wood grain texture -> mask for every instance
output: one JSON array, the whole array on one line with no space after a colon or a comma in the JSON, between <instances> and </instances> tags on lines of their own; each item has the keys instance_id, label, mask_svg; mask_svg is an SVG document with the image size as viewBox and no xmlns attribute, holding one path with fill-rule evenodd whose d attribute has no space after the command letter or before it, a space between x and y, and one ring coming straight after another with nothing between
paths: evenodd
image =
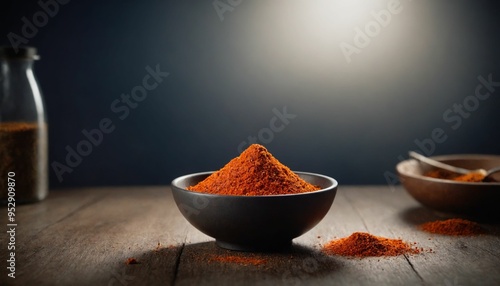
<instances>
[{"instance_id":1,"label":"wood grain texture","mask_svg":"<svg viewBox=\"0 0 500 286\"><path fill-rule=\"evenodd\" d=\"M384 186L341 187L330 211L315 228L295 240L291 250L277 253L244 253L220 249L212 239L189 225L178 210L168 187L95 188L52 192L47 200L40 203L18 207L16 217L18 224L16 236L16 279L7 278L6 267L1 267L0 285L333 285L500 285L500 228L498 223L481 223L491 234L474 237L452 237L430 234L420 231L417 226L423 222L452 217L448 215L436 213L422 207L401 188L392 189ZM366 231L376 235L403 239L425 249L421 254L395 257L358 259L323 255L320 246L332 239L347 236L357 231ZM264 263L257 265L220 262L214 259L218 255L230 255L263 259ZM8 237L4 231L0 237L1 259L6 265ZM139 263L127 265L124 261L133 256Z\"/></svg>"}]
</instances>

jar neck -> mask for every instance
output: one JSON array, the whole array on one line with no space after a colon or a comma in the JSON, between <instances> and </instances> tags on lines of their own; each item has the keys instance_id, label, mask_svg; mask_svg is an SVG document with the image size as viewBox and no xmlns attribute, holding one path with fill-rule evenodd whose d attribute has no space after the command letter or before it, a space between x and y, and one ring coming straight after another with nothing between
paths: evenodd
<instances>
[{"instance_id":1,"label":"jar neck","mask_svg":"<svg viewBox=\"0 0 500 286\"><path fill-rule=\"evenodd\" d=\"M32 85L34 80L33 63L33 59L10 59L8 60L3 60L0 62L1 64L0 85L2 89L0 93L5 93L9 90L18 90L20 87Z\"/></svg>"},{"instance_id":2,"label":"jar neck","mask_svg":"<svg viewBox=\"0 0 500 286\"><path fill-rule=\"evenodd\" d=\"M1 66L0 83L0 121L44 122L45 120L43 101L40 90L33 71L33 59L2 59L0 62Z\"/></svg>"},{"instance_id":3,"label":"jar neck","mask_svg":"<svg viewBox=\"0 0 500 286\"><path fill-rule=\"evenodd\" d=\"M28 59L10 59L6 60L1 60L1 67L2 73L4 76L9 74L12 75L21 75L24 73L28 72L32 73L33 68L34 60Z\"/></svg>"}]
</instances>

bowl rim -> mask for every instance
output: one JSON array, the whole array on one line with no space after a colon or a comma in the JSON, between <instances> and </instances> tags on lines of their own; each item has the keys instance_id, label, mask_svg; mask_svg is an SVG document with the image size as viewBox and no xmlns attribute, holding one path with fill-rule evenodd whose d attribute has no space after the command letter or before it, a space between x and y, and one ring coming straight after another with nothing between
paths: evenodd
<instances>
[{"instance_id":1,"label":"bowl rim","mask_svg":"<svg viewBox=\"0 0 500 286\"><path fill-rule=\"evenodd\" d=\"M407 165L414 162L418 162L418 160L410 158L402 161L397 164L396 167L398 174L409 177L417 179L426 180L432 182L436 182L448 184L464 185L485 186L500 186L500 182L469 182L455 181L446 179L436 178L429 177L422 175L406 172L405 173L401 166ZM430 156L429 158L440 161L446 159L446 160L467 159L486 159L495 158L500 160L500 155L491 154L451 154L449 155L444 155Z\"/></svg>"},{"instance_id":2,"label":"bowl rim","mask_svg":"<svg viewBox=\"0 0 500 286\"><path fill-rule=\"evenodd\" d=\"M310 172L296 171L292 171L296 174L300 176L301 174L323 178L327 180L332 184L330 186L314 191L301 193L291 194L265 195L254 195L250 196L240 195L231 195L211 194L200 192L192 191L182 188L178 184L179 182L186 179L190 177L205 175L209 175L217 171L203 171L205 172L200 172L183 175L176 178L172 180L171 185L177 189L190 194L195 194L209 197L226 198L249 198L247 199L256 198L273 198L280 197L278 198L301 196L314 194L326 192L334 190L338 188L338 181L331 177L324 175Z\"/></svg>"}]
</instances>

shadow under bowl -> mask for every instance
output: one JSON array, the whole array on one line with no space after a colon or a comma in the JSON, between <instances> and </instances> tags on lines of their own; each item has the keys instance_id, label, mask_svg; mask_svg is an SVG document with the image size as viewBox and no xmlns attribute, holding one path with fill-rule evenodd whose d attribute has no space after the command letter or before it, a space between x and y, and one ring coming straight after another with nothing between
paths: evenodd
<instances>
[{"instance_id":1,"label":"shadow under bowl","mask_svg":"<svg viewBox=\"0 0 500 286\"><path fill-rule=\"evenodd\" d=\"M435 168L413 159L409 159L401 162L396 166L401 182L410 195L423 205L432 209L439 211L460 214L484 216L488 216L498 213L500 198L500 182L461 182L450 180L433 178L424 176L424 174ZM461 155L447 155L430 157L447 164L472 170L482 168L487 170L494 167L500 166L500 156L494 155L482 155L465 154ZM493 180L500 181L500 174L493 175Z\"/></svg>"},{"instance_id":2,"label":"shadow under bowl","mask_svg":"<svg viewBox=\"0 0 500 286\"><path fill-rule=\"evenodd\" d=\"M192 186L203 180L214 172L203 172L182 176L172 181L172 190L175 202L183 215L194 227L207 235L216 239L216 244L223 248L242 251L263 251L276 250L290 247L292 239L298 237L311 229L321 221L330 209L336 194L338 184L336 180L329 177L317 174L302 172L294 172L309 183L322 187L317 191L297 194L262 196L248 196L218 195L189 191L187 187Z\"/></svg>"}]
</instances>

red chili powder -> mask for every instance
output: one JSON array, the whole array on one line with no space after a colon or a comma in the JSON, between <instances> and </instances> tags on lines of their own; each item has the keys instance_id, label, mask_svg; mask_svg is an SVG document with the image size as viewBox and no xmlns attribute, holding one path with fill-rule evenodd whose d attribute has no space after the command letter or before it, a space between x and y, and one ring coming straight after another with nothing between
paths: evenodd
<instances>
[{"instance_id":1,"label":"red chili powder","mask_svg":"<svg viewBox=\"0 0 500 286\"><path fill-rule=\"evenodd\" d=\"M356 257L366 257L395 256L405 254L417 254L421 252L421 250L399 239L391 239L372 235L368 233L360 232L356 232L348 237L332 240L323 246L323 252L327 254Z\"/></svg>"},{"instance_id":2,"label":"red chili powder","mask_svg":"<svg viewBox=\"0 0 500 286\"><path fill-rule=\"evenodd\" d=\"M455 173L440 169L436 169L434 170L429 171L425 173L424 172L424 176L430 177L432 178L445 179L453 180L452 179L458 175Z\"/></svg>"},{"instance_id":3,"label":"red chili powder","mask_svg":"<svg viewBox=\"0 0 500 286\"><path fill-rule=\"evenodd\" d=\"M470 236L484 234L488 232L478 224L471 221L457 218L440 221L428 222L420 225L419 228L424 231L432 233L445 235L464 236Z\"/></svg>"},{"instance_id":4,"label":"red chili powder","mask_svg":"<svg viewBox=\"0 0 500 286\"><path fill-rule=\"evenodd\" d=\"M482 182L485 176L483 174L479 173L470 173L462 175L455 174L455 173L444 170L439 169L435 169L424 174L424 176L435 178L444 179L462 182Z\"/></svg>"},{"instance_id":5,"label":"red chili powder","mask_svg":"<svg viewBox=\"0 0 500 286\"><path fill-rule=\"evenodd\" d=\"M132 257L128 258L125 262L125 264L129 265L132 264L139 264L139 263L135 258Z\"/></svg>"},{"instance_id":6,"label":"red chili powder","mask_svg":"<svg viewBox=\"0 0 500 286\"><path fill-rule=\"evenodd\" d=\"M249 196L292 194L310 192L321 189L320 188L306 182L275 158L268 152L266 148L258 144L252 144L243 152L237 157L233 159L218 171L212 174L204 180L193 186L188 187L187 189L193 191L213 194Z\"/></svg>"},{"instance_id":7,"label":"red chili powder","mask_svg":"<svg viewBox=\"0 0 500 286\"><path fill-rule=\"evenodd\" d=\"M244 265L251 265L255 266L262 265L267 263L267 260L265 259L253 257L245 257L233 255L214 255L208 260L210 261L214 261L226 263L232 263Z\"/></svg>"},{"instance_id":8,"label":"red chili powder","mask_svg":"<svg viewBox=\"0 0 500 286\"><path fill-rule=\"evenodd\" d=\"M485 177L483 174L479 173L469 173L467 174L458 176L452 179L455 181L468 182L482 182Z\"/></svg>"}]
</instances>

